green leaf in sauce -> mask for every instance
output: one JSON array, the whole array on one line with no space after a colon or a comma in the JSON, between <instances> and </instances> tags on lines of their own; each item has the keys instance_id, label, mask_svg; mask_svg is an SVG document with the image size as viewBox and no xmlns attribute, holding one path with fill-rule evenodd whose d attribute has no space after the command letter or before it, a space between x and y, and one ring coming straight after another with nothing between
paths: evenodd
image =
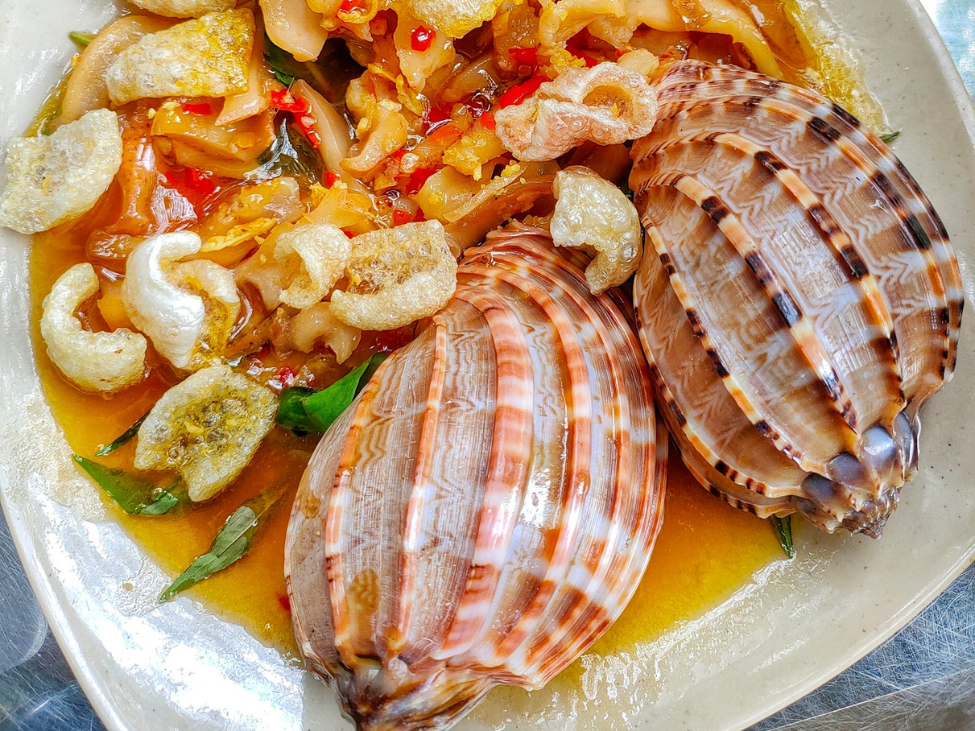
<instances>
[{"instance_id":1,"label":"green leaf in sauce","mask_svg":"<svg viewBox=\"0 0 975 731\"><path fill-rule=\"evenodd\" d=\"M95 37L95 34L76 31L73 31L68 34L70 39L83 49L88 46Z\"/></svg>"},{"instance_id":2,"label":"green leaf in sauce","mask_svg":"<svg viewBox=\"0 0 975 731\"><path fill-rule=\"evenodd\" d=\"M300 74L301 66L291 55L276 45L265 34L265 44L264 57L276 79L289 88Z\"/></svg>"},{"instance_id":3,"label":"green leaf in sauce","mask_svg":"<svg viewBox=\"0 0 975 731\"><path fill-rule=\"evenodd\" d=\"M893 132L885 134L879 136L882 142L889 145L898 139L900 135L900 131L893 131Z\"/></svg>"},{"instance_id":4,"label":"green leaf in sauce","mask_svg":"<svg viewBox=\"0 0 975 731\"><path fill-rule=\"evenodd\" d=\"M122 470L110 468L77 455L73 455L74 461L127 513L137 515L156 516L166 513L178 504L179 498L172 493L173 485L161 489L152 481L146 478L130 474Z\"/></svg>"},{"instance_id":5,"label":"green leaf in sauce","mask_svg":"<svg viewBox=\"0 0 975 731\"><path fill-rule=\"evenodd\" d=\"M383 354L378 353L371 356L368 360L328 387L321 390L298 387L283 389L280 395L279 409L276 419L278 424L297 433L320 432L324 433L331 425L349 406L387 356Z\"/></svg>"},{"instance_id":6,"label":"green leaf in sauce","mask_svg":"<svg viewBox=\"0 0 975 731\"><path fill-rule=\"evenodd\" d=\"M246 555L250 550L261 529L265 526L286 492L286 486L280 485L265 490L239 507L232 513L214 539L208 551L194 560L159 597L160 602L168 601L181 592L231 565Z\"/></svg>"},{"instance_id":7,"label":"green leaf in sauce","mask_svg":"<svg viewBox=\"0 0 975 731\"><path fill-rule=\"evenodd\" d=\"M790 559L795 557L795 550L792 533L791 516L787 516L783 518L774 515L771 519L773 528L783 550Z\"/></svg>"},{"instance_id":8,"label":"green leaf in sauce","mask_svg":"<svg viewBox=\"0 0 975 731\"><path fill-rule=\"evenodd\" d=\"M94 455L99 457L107 455L117 450L132 440L137 434L142 424L150 414L148 412L140 418L122 434L109 444L100 447Z\"/></svg>"},{"instance_id":9,"label":"green leaf in sauce","mask_svg":"<svg viewBox=\"0 0 975 731\"><path fill-rule=\"evenodd\" d=\"M324 168L321 157L310 145L304 137L295 131L289 123L287 115L281 115L276 138L260 160L261 166L247 176L252 180L264 180L286 175L304 178L311 182L316 182L322 179Z\"/></svg>"}]
</instances>

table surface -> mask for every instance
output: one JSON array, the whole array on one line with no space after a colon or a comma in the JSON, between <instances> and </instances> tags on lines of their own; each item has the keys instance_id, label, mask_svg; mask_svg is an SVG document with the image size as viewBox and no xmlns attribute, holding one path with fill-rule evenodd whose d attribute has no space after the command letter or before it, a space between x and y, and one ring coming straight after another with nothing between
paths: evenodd
<instances>
[{"instance_id":1,"label":"table surface","mask_svg":"<svg viewBox=\"0 0 975 731\"><path fill-rule=\"evenodd\" d=\"M753 727L750 731L902 731L975 731L975 566L971 567L934 602L900 633L851 668L806 697ZM0 520L0 659L0 731L100 731L104 729L75 680L36 603L13 546L5 521ZM963 77L970 94L975 94L975 0L921 0L937 25Z\"/></svg>"}]
</instances>

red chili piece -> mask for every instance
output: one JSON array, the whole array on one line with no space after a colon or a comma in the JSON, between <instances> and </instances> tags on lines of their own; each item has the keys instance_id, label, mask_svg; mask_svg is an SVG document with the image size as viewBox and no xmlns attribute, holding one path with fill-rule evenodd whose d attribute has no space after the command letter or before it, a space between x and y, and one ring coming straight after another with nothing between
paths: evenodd
<instances>
[{"instance_id":1,"label":"red chili piece","mask_svg":"<svg viewBox=\"0 0 975 731\"><path fill-rule=\"evenodd\" d=\"M193 103L187 102L182 105L183 112L191 114L202 115L210 115L213 109L209 103Z\"/></svg>"},{"instance_id":2,"label":"red chili piece","mask_svg":"<svg viewBox=\"0 0 975 731\"><path fill-rule=\"evenodd\" d=\"M332 188L338 180L338 175L331 171L326 171L325 176L325 188Z\"/></svg>"},{"instance_id":3,"label":"red chili piece","mask_svg":"<svg viewBox=\"0 0 975 731\"><path fill-rule=\"evenodd\" d=\"M508 53L516 63L532 66L537 66L537 48L533 47L514 47L509 49Z\"/></svg>"},{"instance_id":4,"label":"red chili piece","mask_svg":"<svg viewBox=\"0 0 975 731\"><path fill-rule=\"evenodd\" d=\"M343 0L339 8L339 10L345 13L360 12L364 12L368 9L365 0Z\"/></svg>"},{"instance_id":5,"label":"red chili piece","mask_svg":"<svg viewBox=\"0 0 975 731\"><path fill-rule=\"evenodd\" d=\"M309 114L310 110L310 104L307 99L293 94L287 89L276 89L271 92L271 106L275 109L293 114L295 124L308 140L312 147L317 150L321 145L322 139L316 128L315 118Z\"/></svg>"},{"instance_id":6,"label":"red chili piece","mask_svg":"<svg viewBox=\"0 0 975 731\"><path fill-rule=\"evenodd\" d=\"M414 217L408 211L401 209L394 209L393 214L393 222L395 226L401 226L414 220Z\"/></svg>"},{"instance_id":7,"label":"red chili piece","mask_svg":"<svg viewBox=\"0 0 975 731\"><path fill-rule=\"evenodd\" d=\"M290 387L294 382L296 378L296 374L290 366L284 365L279 370L277 374L277 379L282 386L283 387Z\"/></svg>"},{"instance_id":8,"label":"red chili piece","mask_svg":"<svg viewBox=\"0 0 975 731\"><path fill-rule=\"evenodd\" d=\"M513 105L521 104L539 88L541 84L547 81L547 77L536 74L526 81L510 88L501 95L499 99L499 107L504 108Z\"/></svg>"},{"instance_id":9,"label":"red chili piece","mask_svg":"<svg viewBox=\"0 0 975 731\"><path fill-rule=\"evenodd\" d=\"M406 193L412 195L418 193L425 183L436 171L434 168L421 168L411 174L406 187Z\"/></svg>"},{"instance_id":10,"label":"red chili piece","mask_svg":"<svg viewBox=\"0 0 975 731\"><path fill-rule=\"evenodd\" d=\"M421 52L427 51L431 47L436 35L436 31L421 25L415 28L411 34L411 46L414 51Z\"/></svg>"},{"instance_id":11,"label":"red chili piece","mask_svg":"<svg viewBox=\"0 0 975 731\"><path fill-rule=\"evenodd\" d=\"M216 184L209 176L197 169L190 167L185 167L179 170L171 169L164 173L164 178L167 184L181 195L191 204L198 215L202 213L204 201L216 191Z\"/></svg>"},{"instance_id":12,"label":"red chili piece","mask_svg":"<svg viewBox=\"0 0 975 731\"><path fill-rule=\"evenodd\" d=\"M496 121L493 114L488 111L481 114L480 119L481 124L485 129L492 130L496 130Z\"/></svg>"}]
</instances>

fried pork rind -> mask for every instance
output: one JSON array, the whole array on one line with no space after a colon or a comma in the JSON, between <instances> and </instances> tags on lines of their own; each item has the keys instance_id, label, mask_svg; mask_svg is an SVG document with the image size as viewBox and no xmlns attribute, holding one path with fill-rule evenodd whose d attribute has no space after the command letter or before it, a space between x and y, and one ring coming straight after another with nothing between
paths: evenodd
<instances>
[{"instance_id":1,"label":"fried pork rind","mask_svg":"<svg viewBox=\"0 0 975 731\"><path fill-rule=\"evenodd\" d=\"M620 189L585 167L572 166L556 174L553 191L558 200L549 227L555 244L559 246L594 249L598 254L586 269L586 279L592 293L598 295L610 288L623 284L636 270L642 255L642 230L636 208Z\"/></svg>"},{"instance_id":2,"label":"fried pork rind","mask_svg":"<svg viewBox=\"0 0 975 731\"><path fill-rule=\"evenodd\" d=\"M341 322L360 329L377 331L394 329L434 314L445 306L456 290L457 263L452 253L445 229L439 221L425 221L362 234L352 239L352 252L346 272L350 282L349 292L335 291L331 298L331 311Z\"/></svg>"},{"instance_id":3,"label":"fried pork rind","mask_svg":"<svg viewBox=\"0 0 975 731\"><path fill-rule=\"evenodd\" d=\"M290 270L289 285L280 295L281 302L297 309L305 309L321 301L344 275L351 251L350 240L340 228L327 223L303 224L277 237L275 248L275 258L286 263L286 270Z\"/></svg>"},{"instance_id":4,"label":"fried pork rind","mask_svg":"<svg viewBox=\"0 0 975 731\"><path fill-rule=\"evenodd\" d=\"M157 98L171 96L197 96L218 97L245 92L248 85L248 67L254 43L255 25L253 14L247 8L227 12L209 13L201 18L180 23L168 29L146 36L122 52L106 74L109 95L113 104L122 105L139 98Z\"/></svg>"},{"instance_id":5,"label":"fried pork rind","mask_svg":"<svg viewBox=\"0 0 975 731\"><path fill-rule=\"evenodd\" d=\"M73 266L61 275L44 301L40 329L52 362L71 381L85 390L100 392L114 392L138 382L144 377L147 346L146 338L123 328L112 332L92 332L84 329L75 314L81 304L99 291L99 281L91 264L83 263Z\"/></svg>"},{"instance_id":6,"label":"fried pork rind","mask_svg":"<svg viewBox=\"0 0 975 731\"><path fill-rule=\"evenodd\" d=\"M233 275L230 271L210 261L200 260L178 263L178 259L199 253L202 243L200 237L193 232L175 232L150 238L138 246L128 257L122 294L128 314L137 328L148 336L158 352L178 369L195 370L205 367L226 345L240 309L240 302Z\"/></svg>"},{"instance_id":7,"label":"fried pork rind","mask_svg":"<svg viewBox=\"0 0 975 731\"><path fill-rule=\"evenodd\" d=\"M62 126L50 136L14 138L7 145L6 170L6 186L0 199L0 224L25 234L38 233L75 218L91 209L108 188L122 163L122 141L117 116L114 112L102 109L89 112L77 121Z\"/></svg>"},{"instance_id":8,"label":"fried pork rind","mask_svg":"<svg viewBox=\"0 0 975 731\"><path fill-rule=\"evenodd\" d=\"M175 470L187 485L190 499L199 502L213 497L236 478L254 455L261 441L273 425L278 403L274 393L246 376L232 371L227 365L219 363L198 371L167 391L154 406L139 430L134 465L139 470Z\"/></svg>"},{"instance_id":9,"label":"fried pork rind","mask_svg":"<svg viewBox=\"0 0 975 731\"><path fill-rule=\"evenodd\" d=\"M523 103L499 110L496 115L496 132L503 145L518 158L524 161L540 161L553 160L587 140L602 145L613 145L644 136L653 129L657 112L656 93L643 77L608 61L587 69L570 69L551 82L543 83L537 91Z\"/></svg>"},{"instance_id":10,"label":"fried pork rind","mask_svg":"<svg viewBox=\"0 0 975 731\"><path fill-rule=\"evenodd\" d=\"M427 25L435 28L452 38L460 38L486 21L492 19L504 0L406 0L405 4L416 18Z\"/></svg>"},{"instance_id":11,"label":"fried pork rind","mask_svg":"<svg viewBox=\"0 0 975 731\"><path fill-rule=\"evenodd\" d=\"M237 0L131 0L132 4L161 16L177 18L196 18L208 13L231 10L235 5Z\"/></svg>"}]
</instances>

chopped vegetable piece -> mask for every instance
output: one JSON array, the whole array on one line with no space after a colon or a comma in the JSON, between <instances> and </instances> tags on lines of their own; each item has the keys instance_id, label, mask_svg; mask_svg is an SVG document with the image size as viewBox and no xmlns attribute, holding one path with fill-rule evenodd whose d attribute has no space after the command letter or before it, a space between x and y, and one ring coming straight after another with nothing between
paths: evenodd
<instances>
[{"instance_id":1,"label":"chopped vegetable piece","mask_svg":"<svg viewBox=\"0 0 975 731\"><path fill-rule=\"evenodd\" d=\"M543 75L535 74L528 80L520 84L515 85L503 93L498 100L500 108L505 108L511 106L521 104L527 99L544 83L549 80Z\"/></svg>"},{"instance_id":2,"label":"chopped vegetable piece","mask_svg":"<svg viewBox=\"0 0 975 731\"><path fill-rule=\"evenodd\" d=\"M288 53L273 43L266 35L265 42L264 57L272 72L279 82L288 87L294 83L300 69L299 63Z\"/></svg>"},{"instance_id":3,"label":"chopped vegetable piece","mask_svg":"<svg viewBox=\"0 0 975 731\"><path fill-rule=\"evenodd\" d=\"M345 411L382 363L388 357L384 354L376 353L355 369L325 389L319 390L301 387L286 388L281 392L278 412L276 418L278 424L299 434L314 432L325 432L332 423Z\"/></svg>"},{"instance_id":4,"label":"chopped vegetable piece","mask_svg":"<svg viewBox=\"0 0 975 731\"><path fill-rule=\"evenodd\" d=\"M187 113L199 115L210 115L212 112L212 106L208 103L191 103L187 102L182 105L182 110Z\"/></svg>"},{"instance_id":5,"label":"chopped vegetable piece","mask_svg":"<svg viewBox=\"0 0 975 731\"><path fill-rule=\"evenodd\" d=\"M72 455L76 463L90 475L97 483L126 513L150 516L162 515L177 505L179 500L171 491L176 483L165 488L160 488L151 480L130 474L118 469L110 468L77 455Z\"/></svg>"},{"instance_id":6,"label":"chopped vegetable piece","mask_svg":"<svg viewBox=\"0 0 975 731\"><path fill-rule=\"evenodd\" d=\"M900 135L900 131L893 131L893 132L885 134L880 135L881 141L888 145L892 143L898 139Z\"/></svg>"},{"instance_id":7,"label":"chopped vegetable piece","mask_svg":"<svg viewBox=\"0 0 975 731\"><path fill-rule=\"evenodd\" d=\"M537 47L514 47L509 49L508 53L516 63L532 66L537 66Z\"/></svg>"},{"instance_id":8,"label":"chopped vegetable piece","mask_svg":"<svg viewBox=\"0 0 975 731\"><path fill-rule=\"evenodd\" d=\"M265 526L276 508L282 504L281 499L287 491L284 485L269 488L239 507L227 520L214 539L208 552L198 557L190 565L159 597L160 602L168 601L181 592L231 565L248 553L260 531Z\"/></svg>"},{"instance_id":9,"label":"chopped vegetable piece","mask_svg":"<svg viewBox=\"0 0 975 731\"><path fill-rule=\"evenodd\" d=\"M414 51L423 52L429 50L436 36L436 31L421 25L413 30L411 34L411 47Z\"/></svg>"},{"instance_id":10,"label":"chopped vegetable piece","mask_svg":"<svg viewBox=\"0 0 975 731\"><path fill-rule=\"evenodd\" d=\"M778 539L785 553L790 559L795 557L795 550L793 541L791 521L791 516L787 516L783 518L774 515L771 519L772 525Z\"/></svg>"},{"instance_id":11,"label":"chopped vegetable piece","mask_svg":"<svg viewBox=\"0 0 975 731\"><path fill-rule=\"evenodd\" d=\"M69 32L69 38L79 46L82 48L86 48L95 37L95 34L76 31Z\"/></svg>"},{"instance_id":12,"label":"chopped vegetable piece","mask_svg":"<svg viewBox=\"0 0 975 731\"><path fill-rule=\"evenodd\" d=\"M137 434L139 429L149 414L148 412L141 417L137 421L118 437L109 444L101 447L96 451L96 456L105 456L115 451L129 443Z\"/></svg>"}]
</instances>

